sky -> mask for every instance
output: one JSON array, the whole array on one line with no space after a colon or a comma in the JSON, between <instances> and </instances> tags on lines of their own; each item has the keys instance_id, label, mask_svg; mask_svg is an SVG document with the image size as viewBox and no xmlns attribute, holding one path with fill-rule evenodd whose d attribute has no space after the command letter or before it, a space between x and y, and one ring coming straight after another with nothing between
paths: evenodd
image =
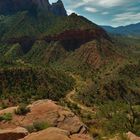
<instances>
[{"instance_id":1,"label":"sky","mask_svg":"<svg viewBox=\"0 0 140 140\"><path fill-rule=\"evenodd\" d=\"M123 26L140 22L140 0L62 0L66 9L68 14L70 14L74 12L80 15L84 16L95 23L101 25L110 25L115 27L119 26ZM50 1L50 3L58 1L56 0L48 0Z\"/></svg>"}]
</instances>

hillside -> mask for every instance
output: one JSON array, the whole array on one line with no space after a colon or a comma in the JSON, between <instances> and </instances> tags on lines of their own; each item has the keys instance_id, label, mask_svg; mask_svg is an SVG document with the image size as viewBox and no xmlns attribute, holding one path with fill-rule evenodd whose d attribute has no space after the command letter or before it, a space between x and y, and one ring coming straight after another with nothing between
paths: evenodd
<instances>
[{"instance_id":1,"label":"hillside","mask_svg":"<svg viewBox=\"0 0 140 140\"><path fill-rule=\"evenodd\" d=\"M94 45L94 41L100 44L99 50L96 55L103 55L99 53L105 53L104 58L109 57L116 56L116 59L119 55L113 50L109 50L111 56L107 55L108 51L107 47L102 49L102 43L105 42L110 49L113 45L110 38L106 32L99 26L95 24L83 17L75 14L71 14L70 16L57 16L51 13L45 14L41 12L38 13L37 17L30 15L28 11L19 12L10 16L5 16L1 19L0 24L1 30L2 28L1 35L1 46L6 46L2 48L2 52L1 56L4 61L9 61L9 59L15 61L21 59L24 61L28 61L28 63L36 63L41 61L43 65L52 62L57 62L61 63L65 57L66 61L63 62L68 66L70 64L66 62L73 60L74 56L76 56L79 61L76 65L80 65L80 59L82 58L84 63L92 67L92 68L96 68L96 62L94 62L94 58L89 58L91 62L84 62L86 55L82 56L78 58L81 54L78 52L87 50L88 53L88 46L85 44L93 40L93 44L90 43L92 48ZM11 52L13 49L15 55L11 55L4 50L4 49L11 47ZM17 46L18 51L12 47ZM83 45L83 49L79 49L81 45ZM80 51L76 51L77 48ZM104 61L102 57L101 61ZM99 41L103 39L104 41ZM103 51L104 52L100 52L100 50ZM73 53L72 58L71 53Z\"/></svg>"},{"instance_id":2,"label":"hillside","mask_svg":"<svg viewBox=\"0 0 140 140\"><path fill-rule=\"evenodd\" d=\"M52 14L45 15L42 13L41 13L36 17L31 16L27 13L29 12L22 12L18 13L9 17L9 16L2 17L1 22L0 20L1 32L1 39L4 41L9 41L13 42L15 41L20 42L20 38L21 39L25 37L29 37L29 39L43 39L41 38L48 40L52 38L52 40L55 40L55 37L57 40L57 35L59 38L59 34L65 32L63 31L72 30L87 30L91 31L91 34L95 32L95 35L98 34L104 37L107 37L106 33L100 27L84 18L85 17L78 16L75 14L73 14L69 16L64 17L58 16L56 16ZM43 20L43 25L42 23ZM99 33L101 32L102 34Z\"/></svg>"},{"instance_id":3,"label":"hillside","mask_svg":"<svg viewBox=\"0 0 140 140\"><path fill-rule=\"evenodd\" d=\"M73 89L74 83L74 79L66 74L66 73L49 68L43 68L39 67L34 68L25 66L23 67L12 67L8 68L0 69L0 105L4 104L4 105L8 106L9 105L15 105L19 103L29 103L34 100L45 99L50 99L58 101L61 98L65 97L67 91Z\"/></svg>"}]
</instances>

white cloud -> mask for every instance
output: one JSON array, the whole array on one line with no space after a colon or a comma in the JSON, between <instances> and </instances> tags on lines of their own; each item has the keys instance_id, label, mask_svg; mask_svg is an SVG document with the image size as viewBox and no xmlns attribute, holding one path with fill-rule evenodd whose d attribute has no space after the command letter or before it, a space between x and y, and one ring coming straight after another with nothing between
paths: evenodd
<instances>
[{"instance_id":1,"label":"white cloud","mask_svg":"<svg viewBox=\"0 0 140 140\"><path fill-rule=\"evenodd\" d=\"M116 14L114 17L114 19L112 19L112 23L113 22L116 24L121 25L125 25L135 23L140 22L140 13L130 12L125 12L127 13Z\"/></svg>"},{"instance_id":2,"label":"white cloud","mask_svg":"<svg viewBox=\"0 0 140 140\"><path fill-rule=\"evenodd\" d=\"M110 7L119 6L129 1L130 0L124 1L126 0L98 0L98 5L104 7L109 8Z\"/></svg>"},{"instance_id":3,"label":"white cloud","mask_svg":"<svg viewBox=\"0 0 140 140\"><path fill-rule=\"evenodd\" d=\"M121 5L129 3L134 1L132 0L68 0L64 1L69 8L71 7L71 9L75 9L80 7L83 6L88 6L93 7L91 6L96 7L94 6L98 7L109 8L117 6L123 6ZM137 1L139 0L135 0Z\"/></svg>"},{"instance_id":4,"label":"white cloud","mask_svg":"<svg viewBox=\"0 0 140 140\"><path fill-rule=\"evenodd\" d=\"M94 12L98 12L99 11L95 8L89 7L85 7L84 9L89 12L96 13Z\"/></svg>"},{"instance_id":5,"label":"white cloud","mask_svg":"<svg viewBox=\"0 0 140 140\"><path fill-rule=\"evenodd\" d=\"M140 13L137 12L139 12L140 0L61 0L63 1L69 15L70 14L74 12L85 15L90 19L93 20L99 24L102 24L103 21L106 24L110 24L114 26L123 25L133 23L140 22ZM92 13L95 13L96 16L92 17L91 16ZM52 1L58 1L56 0L49 0ZM120 11L120 15L115 13L119 13ZM89 13L89 17L88 15Z\"/></svg>"},{"instance_id":6,"label":"white cloud","mask_svg":"<svg viewBox=\"0 0 140 140\"><path fill-rule=\"evenodd\" d=\"M67 12L68 16L69 15L73 13L75 13L75 11L73 10L68 9Z\"/></svg>"},{"instance_id":7,"label":"white cloud","mask_svg":"<svg viewBox=\"0 0 140 140\"><path fill-rule=\"evenodd\" d=\"M67 8L72 10L80 7L85 5L85 2L82 0L73 0L75 1L71 0L67 0L63 2L65 3L63 4L65 4Z\"/></svg>"}]
</instances>

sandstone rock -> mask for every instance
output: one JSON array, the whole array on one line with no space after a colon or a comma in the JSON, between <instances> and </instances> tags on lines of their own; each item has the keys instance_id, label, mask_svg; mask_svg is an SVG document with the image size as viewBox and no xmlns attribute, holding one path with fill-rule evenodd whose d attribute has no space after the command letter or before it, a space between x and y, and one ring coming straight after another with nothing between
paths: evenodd
<instances>
[{"instance_id":1,"label":"sandstone rock","mask_svg":"<svg viewBox=\"0 0 140 140\"><path fill-rule=\"evenodd\" d=\"M15 109L16 111L17 107L10 107L2 110L0 110L0 115L6 113L13 113Z\"/></svg>"},{"instance_id":2,"label":"sandstone rock","mask_svg":"<svg viewBox=\"0 0 140 140\"><path fill-rule=\"evenodd\" d=\"M75 134L71 136L71 140L93 140L90 136L82 134Z\"/></svg>"},{"instance_id":3,"label":"sandstone rock","mask_svg":"<svg viewBox=\"0 0 140 140\"><path fill-rule=\"evenodd\" d=\"M0 122L0 124L1 128L5 129L6 128L15 128L18 126L27 126L31 125L35 122L45 122L49 123L50 126L55 127L61 128L61 129L69 131L71 134L80 133L82 134L87 132L87 128L80 120L77 116L68 109L65 108L58 105L54 102L49 100L39 100L41 101L37 101L30 105L29 106L31 111L25 116L19 116L15 114L14 115L14 111L7 109L3 112L6 113L11 113L13 112L12 116L13 116L11 121L6 123ZM14 107L13 110L15 109Z\"/></svg>"},{"instance_id":4,"label":"sandstone rock","mask_svg":"<svg viewBox=\"0 0 140 140\"><path fill-rule=\"evenodd\" d=\"M56 128L52 128L54 127L50 128L49 128L39 132L35 133L33 133L29 135L22 139L20 140L47 140L45 139L50 140L69 140L69 133L70 132L66 131Z\"/></svg>"},{"instance_id":5,"label":"sandstone rock","mask_svg":"<svg viewBox=\"0 0 140 140\"><path fill-rule=\"evenodd\" d=\"M92 140L91 138L85 135L79 135L81 134L77 135L74 135L70 136L70 133L68 131L53 127L51 128L49 128L39 132L35 133L33 133L29 135L22 139L20 140Z\"/></svg>"},{"instance_id":6,"label":"sandstone rock","mask_svg":"<svg viewBox=\"0 0 140 140\"><path fill-rule=\"evenodd\" d=\"M129 132L126 134L129 140L140 140L140 137L137 136L131 132Z\"/></svg>"},{"instance_id":7,"label":"sandstone rock","mask_svg":"<svg viewBox=\"0 0 140 140\"><path fill-rule=\"evenodd\" d=\"M0 140L17 140L24 137L28 135L28 131L24 128L20 127L18 127L14 129L10 129L0 130Z\"/></svg>"}]
</instances>

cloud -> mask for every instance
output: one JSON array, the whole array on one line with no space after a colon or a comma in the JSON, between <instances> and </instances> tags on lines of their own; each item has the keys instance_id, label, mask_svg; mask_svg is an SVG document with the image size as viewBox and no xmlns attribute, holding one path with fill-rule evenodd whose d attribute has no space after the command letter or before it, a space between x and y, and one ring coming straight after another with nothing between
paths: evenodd
<instances>
[{"instance_id":1,"label":"cloud","mask_svg":"<svg viewBox=\"0 0 140 140\"><path fill-rule=\"evenodd\" d=\"M67 4L67 6L72 8L73 9L78 8L82 6L96 6L100 7L109 8L117 6L120 6L127 3L132 2L134 1L132 0L65 0L67 1L63 1ZM137 1L139 0L135 0Z\"/></svg>"},{"instance_id":2,"label":"cloud","mask_svg":"<svg viewBox=\"0 0 140 140\"><path fill-rule=\"evenodd\" d=\"M101 13L103 15L108 15L110 13L106 11Z\"/></svg>"},{"instance_id":3,"label":"cloud","mask_svg":"<svg viewBox=\"0 0 140 140\"><path fill-rule=\"evenodd\" d=\"M75 13L75 11L73 10L68 9L67 12L68 16L69 15L73 13Z\"/></svg>"},{"instance_id":4,"label":"cloud","mask_svg":"<svg viewBox=\"0 0 140 140\"><path fill-rule=\"evenodd\" d=\"M85 7L84 9L89 12L94 13L98 12L99 11L95 8L89 7Z\"/></svg>"},{"instance_id":5,"label":"cloud","mask_svg":"<svg viewBox=\"0 0 140 140\"><path fill-rule=\"evenodd\" d=\"M114 22L117 24L124 25L135 23L140 22L140 11L139 13L131 12L126 12L124 13L116 14L112 20Z\"/></svg>"},{"instance_id":6,"label":"cloud","mask_svg":"<svg viewBox=\"0 0 140 140\"><path fill-rule=\"evenodd\" d=\"M66 9L67 9L67 13L70 14L74 12L75 12L84 16L89 19L98 24L103 24L115 26L124 25L133 23L140 22L140 0L62 0ZM58 0L48 0L51 2L55 2ZM93 15L92 13L94 13L94 17Z\"/></svg>"},{"instance_id":7,"label":"cloud","mask_svg":"<svg viewBox=\"0 0 140 140\"><path fill-rule=\"evenodd\" d=\"M111 7L119 6L129 1L130 0L124 1L126 0L98 0L98 5L104 7L108 8Z\"/></svg>"}]
</instances>

